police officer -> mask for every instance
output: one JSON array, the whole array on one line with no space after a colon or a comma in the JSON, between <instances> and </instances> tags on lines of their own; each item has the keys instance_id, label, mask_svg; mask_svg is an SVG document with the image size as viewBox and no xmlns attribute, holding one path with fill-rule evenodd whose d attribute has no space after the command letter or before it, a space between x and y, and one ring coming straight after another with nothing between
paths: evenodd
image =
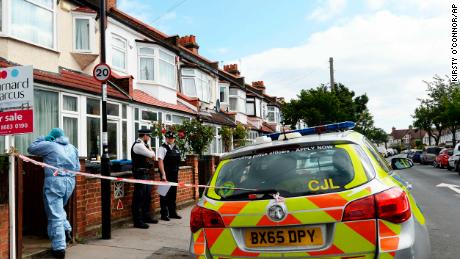
<instances>
[{"instance_id":1,"label":"police officer","mask_svg":"<svg viewBox=\"0 0 460 259\"><path fill-rule=\"evenodd\" d=\"M178 183L178 175L180 159L180 152L175 144L175 137L174 132L169 131L165 134L166 142L158 150L158 155L157 153L159 169L161 174L161 179L164 181L174 182ZM178 215L176 211L176 201L177 187L171 186L166 195L167 196L160 196L161 216L162 220L168 221L172 218L177 219L181 219L181 216Z\"/></svg>"},{"instance_id":2,"label":"police officer","mask_svg":"<svg viewBox=\"0 0 460 259\"><path fill-rule=\"evenodd\" d=\"M52 255L56 258L65 258L66 241L71 241L71 226L66 217L66 213L64 207L67 203L75 187L75 176L73 173L59 172L54 177L54 170L46 167L44 171L45 175L43 190L45 211L48 219L48 224L47 229L48 235L52 242ZM59 168L67 169L73 171L80 171L80 165L78 155L78 151L73 145L69 143L69 139L65 135L63 130L59 128L53 128L47 136L38 137L28 148L28 153L33 155L42 156L44 163Z\"/></svg>"},{"instance_id":3,"label":"police officer","mask_svg":"<svg viewBox=\"0 0 460 259\"><path fill-rule=\"evenodd\" d=\"M151 131L148 129L140 129L138 133L139 137L132 146L131 150L132 166L133 177L136 179L141 179L143 180L150 179L150 174L149 174L155 159L155 153L150 146ZM150 228L146 223L151 223L155 224L159 221L150 216L151 196L151 185L139 184L137 182L134 186L134 190L132 202L132 212L134 227L144 229Z\"/></svg>"}]
</instances>

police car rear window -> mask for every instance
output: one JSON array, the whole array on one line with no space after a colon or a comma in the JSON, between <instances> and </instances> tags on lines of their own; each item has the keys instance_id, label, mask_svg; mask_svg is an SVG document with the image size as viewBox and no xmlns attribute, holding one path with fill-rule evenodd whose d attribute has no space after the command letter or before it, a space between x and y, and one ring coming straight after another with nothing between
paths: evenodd
<instances>
[{"instance_id":1,"label":"police car rear window","mask_svg":"<svg viewBox=\"0 0 460 259\"><path fill-rule=\"evenodd\" d=\"M365 167L361 164L359 156L356 152L353 144L344 144L342 145L328 145L305 147L300 147L294 150L273 150L265 153L235 158L223 162L210 184L222 188L210 188L207 192L207 197L218 199L230 199L234 196L244 200L246 196L237 194L243 194L249 190L275 190L285 197L293 197L342 191L366 183L369 179ZM246 190L234 190L230 188L242 188Z\"/></svg>"}]
</instances>

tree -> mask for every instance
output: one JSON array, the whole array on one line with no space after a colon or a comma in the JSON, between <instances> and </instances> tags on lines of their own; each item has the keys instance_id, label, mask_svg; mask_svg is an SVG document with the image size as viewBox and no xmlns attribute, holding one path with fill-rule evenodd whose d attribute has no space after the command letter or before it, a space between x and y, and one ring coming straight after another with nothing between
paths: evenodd
<instances>
[{"instance_id":1,"label":"tree","mask_svg":"<svg viewBox=\"0 0 460 259\"><path fill-rule=\"evenodd\" d=\"M383 129L379 128L372 128L368 133L366 136L373 142L377 144L386 143L388 142L388 135Z\"/></svg>"},{"instance_id":2,"label":"tree","mask_svg":"<svg viewBox=\"0 0 460 259\"><path fill-rule=\"evenodd\" d=\"M180 127L185 133L185 137L187 144L192 150L195 154L202 155L206 151L209 145L212 141L214 137L214 132L215 132L214 128L210 126L204 125L199 121L195 119L191 120L184 120Z\"/></svg>"},{"instance_id":3,"label":"tree","mask_svg":"<svg viewBox=\"0 0 460 259\"><path fill-rule=\"evenodd\" d=\"M233 130L233 134L234 146L237 147L241 147L246 145L246 143L248 135L248 130L243 124L239 123L238 123L236 127Z\"/></svg>"},{"instance_id":4,"label":"tree","mask_svg":"<svg viewBox=\"0 0 460 259\"><path fill-rule=\"evenodd\" d=\"M368 112L367 107L368 97L365 95L355 97L355 93L342 84L339 83L329 91L328 87L323 84L315 88L306 90L304 89L297 95L297 99L294 99L282 106L282 111L284 119L284 123L294 128L297 123L301 119L310 126L314 126L343 121L356 121L360 118L366 118L361 114Z\"/></svg>"},{"instance_id":5,"label":"tree","mask_svg":"<svg viewBox=\"0 0 460 259\"><path fill-rule=\"evenodd\" d=\"M452 133L452 142L456 144L456 132L460 126L460 87L458 83L454 83L447 77L445 79L435 75L432 82L425 82L427 85L428 98L424 99L420 99L420 106L416 108L415 113L413 116L414 120L414 126L421 128L427 131L430 137L434 138L437 146L439 143L440 137L443 131L447 129ZM436 133L432 128L436 128Z\"/></svg>"}]
</instances>

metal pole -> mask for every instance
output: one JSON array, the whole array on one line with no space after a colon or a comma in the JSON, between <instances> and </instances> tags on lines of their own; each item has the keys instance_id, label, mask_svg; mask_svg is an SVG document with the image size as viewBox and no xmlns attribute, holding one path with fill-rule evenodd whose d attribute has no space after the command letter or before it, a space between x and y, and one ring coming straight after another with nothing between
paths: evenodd
<instances>
[{"instance_id":1,"label":"metal pole","mask_svg":"<svg viewBox=\"0 0 460 259\"><path fill-rule=\"evenodd\" d=\"M101 196L102 218L102 239L111 239L111 182L108 180L101 180ZM107 115L106 111L107 93L107 85L104 81L101 86L102 86L102 144L101 170L101 174L105 176L110 176L109 165L108 147L107 124ZM99 16L100 20L100 33L101 37L100 44L100 63L106 63L106 55L105 31L107 22L106 11L106 0L100 0Z\"/></svg>"},{"instance_id":2,"label":"metal pole","mask_svg":"<svg viewBox=\"0 0 460 259\"><path fill-rule=\"evenodd\" d=\"M15 190L16 192L15 171L15 157L12 153L9 156L9 222L10 244L10 258L16 258L16 195ZM14 147L14 135L9 136L9 142L7 147L9 147L11 152L11 147Z\"/></svg>"},{"instance_id":3,"label":"metal pole","mask_svg":"<svg viewBox=\"0 0 460 259\"><path fill-rule=\"evenodd\" d=\"M330 68L330 77L331 91L333 90L334 86L335 82L334 84L334 78L333 63L333 57L331 57L329 58Z\"/></svg>"}]
</instances>

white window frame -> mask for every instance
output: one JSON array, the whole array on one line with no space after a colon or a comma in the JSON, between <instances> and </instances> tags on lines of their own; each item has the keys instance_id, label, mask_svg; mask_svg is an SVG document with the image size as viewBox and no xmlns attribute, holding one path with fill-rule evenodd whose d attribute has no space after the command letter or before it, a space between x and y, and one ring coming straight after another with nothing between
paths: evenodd
<instances>
[{"instance_id":1,"label":"white window frame","mask_svg":"<svg viewBox=\"0 0 460 259\"><path fill-rule=\"evenodd\" d=\"M181 80L188 79L193 79L195 83L195 89L196 95L194 96L189 96L198 98L203 102L208 104L212 102L212 99L213 77L204 72L201 71L197 69L187 68L183 68L182 71L187 70L194 70L193 75L189 74L186 74L182 72L182 76ZM200 84L201 90L201 96L197 96L199 95L198 87L198 83ZM206 89L207 93L207 99L204 98L204 89ZM208 86L205 88L202 86L204 85ZM185 94L184 90L181 92ZM183 80L182 83L184 85ZM215 83L214 86L215 88Z\"/></svg>"},{"instance_id":2,"label":"white window frame","mask_svg":"<svg viewBox=\"0 0 460 259\"><path fill-rule=\"evenodd\" d=\"M173 53L165 49L161 48L158 47L157 50L158 50L157 57L158 57L157 62L157 67L158 73L155 73L155 76L160 75L159 71L160 69L160 60L165 62L173 66L174 76L175 81L174 79L173 85L168 85L169 82L162 82L159 78L155 81L158 81L160 84L173 89L177 89L177 71L176 60L177 56ZM164 54L172 56L174 61L172 62L168 62L170 61L161 58L160 52L163 52Z\"/></svg>"},{"instance_id":3,"label":"white window frame","mask_svg":"<svg viewBox=\"0 0 460 259\"><path fill-rule=\"evenodd\" d=\"M227 83L218 83L219 87L219 99L220 103L225 104L229 104L229 86L231 86ZM222 88L224 88L224 101L220 100L220 93Z\"/></svg>"},{"instance_id":4,"label":"white window frame","mask_svg":"<svg viewBox=\"0 0 460 259\"><path fill-rule=\"evenodd\" d=\"M137 71L139 80L137 80L141 83L154 83L156 80L157 82L156 78L158 73L157 68L158 68L157 59L158 55L157 54L157 50L155 47L151 46L142 45L138 45L137 50L137 62L138 66ZM140 79L141 72L140 69L140 62L141 58L150 58L154 60L153 74L153 78L152 80ZM141 54L140 51L141 48L145 48L152 49L154 52L155 53L151 55L147 54Z\"/></svg>"},{"instance_id":5,"label":"white window frame","mask_svg":"<svg viewBox=\"0 0 460 259\"><path fill-rule=\"evenodd\" d=\"M60 128L64 128L64 117L77 119L77 130L76 134L77 134L78 143L71 143L79 149L81 148L81 140L82 136L81 131L81 127L78 127L78 126L80 122L80 114L81 110L80 103L80 96L78 95L68 93L64 92L59 92L59 124ZM64 110L64 98L65 96L72 97L76 98L77 107L77 111L74 111Z\"/></svg>"},{"instance_id":6,"label":"white window frame","mask_svg":"<svg viewBox=\"0 0 460 259\"><path fill-rule=\"evenodd\" d=\"M1 8L2 12L0 14L2 18L0 24L0 36L5 36L6 34L8 21L7 12L7 4L8 0L1 0L0 6L1 5L2 5Z\"/></svg>"},{"instance_id":7,"label":"white window frame","mask_svg":"<svg viewBox=\"0 0 460 259\"><path fill-rule=\"evenodd\" d=\"M229 108L232 112L236 112L240 113L247 114L246 105L246 96L244 91L240 89L236 88L232 88L234 89L238 92L237 93L236 95L232 95L230 92L231 88L230 90L229 88ZM231 108L231 104L230 100L231 98L235 98L237 101L237 106L240 100L243 105L243 111L233 110Z\"/></svg>"},{"instance_id":8,"label":"white window frame","mask_svg":"<svg viewBox=\"0 0 460 259\"><path fill-rule=\"evenodd\" d=\"M96 14L87 14L76 12L72 12L73 18L72 17L73 24L73 52L80 53L94 53L95 51L95 32L94 34L95 22ZM89 49L87 50L78 50L76 47L76 20L78 19L84 19L89 21Z\"/></svg>"},{"instance_id":9,"label":"white window frame","mask_svg":"<svg viewBox=\"0 0 460 259\"><path fill-rule=\"evenodd\" d=\"M113 33L110 35L112 36L111 41L111 50L110 48L111 54L111 63L113 68L118 71L126 73L127 72L128 64L128 43L127 39L117 34ZM113 50L115 49L119 51L124 52L125 62L125 68L119 67L113 64ZM126 48L124 50L114 45L114 39L118 39L119 40L124 41L125 45Z\"/></svg>"},{"instance_id":10,"label":"white window frame","mask_svg":"<svg viewBox=\"0 0 460 259\"><path fill-rule=\"evenodd\" d=\"M11 0L3 0L2 3L3 4L2 11L4 15L2 18L3 27L2 25L2 31L0 31L0 35L4 35L35 46L47 49L58 52L57 31L57 1L52 1L53 4L52 9L35 2L32 0L20 0L25 1L30 3L38 7L52 12L53 18L53 42L52 47L45 46L22 38L21 37L13 36L11 30L12 26L11 25L12 21L11 20L12 16L8 14L9 9L11 9Z\"/></svg>"}]
</instances>

